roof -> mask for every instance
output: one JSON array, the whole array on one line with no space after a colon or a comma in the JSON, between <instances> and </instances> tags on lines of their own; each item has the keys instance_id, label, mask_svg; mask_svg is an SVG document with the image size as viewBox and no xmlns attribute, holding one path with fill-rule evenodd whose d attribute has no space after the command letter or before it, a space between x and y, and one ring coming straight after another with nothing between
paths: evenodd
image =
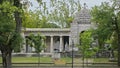
<instances>
[{"instance_id":1,"label":"roof","mask_svg":"<svg viewBox=\"0 0 120 68\"><path fill-rule=\"evenodd\" d=\"M90 16L90 11L87 7L85 3L84 6L81 10L80 12L76 13L76 15L74 21L75 23L84 24L90 24L91 14Z\"/></svg>"},{"instance_id":2,"label":"roof","mask_svg":"<svg viewBox=\"0 0 120 68\"><path fill-rule=\"evenodd\" d=\"M70 28L25 28L25 31L70 31Z\"/></svg>"}]
</instances>

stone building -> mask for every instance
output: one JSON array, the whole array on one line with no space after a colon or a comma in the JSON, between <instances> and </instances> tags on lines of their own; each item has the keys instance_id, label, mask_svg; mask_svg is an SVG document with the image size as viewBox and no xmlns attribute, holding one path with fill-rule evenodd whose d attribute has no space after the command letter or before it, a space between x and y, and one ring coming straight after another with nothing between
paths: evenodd
<instances>
[{"instance_id":1,"label":"stone building","mask_svg":"<svg viewBox=\"0 0 120 68\"><path fill-rule=\"evenodd\" d=\"M88 9L85 7L83 7L80 12L76 13L76 17L75 15L73 22L71 23L71 27L69 28L26 28L22 33L22 35L25 39L25 37L29 36L30 33L36 34L40 32L40 33L46 37L45 43L46 45L46 49L45 47L44 53L49 54L51 54L55 51L53 50L58 50L59 52L68 51L68 52L71 51L72 43L73 45L72 41L73 43L74 41L74 45L79 44L79 34L83 31L84 31L93 27L93 25L90 20L91 17L89 9ZM28 53L34 51L34 48L31 49L29 45L23 45L22 52L24 53ZM77 47L74 46L74 49L77 51L78 50Z\"/></svg>"}]
</instances>

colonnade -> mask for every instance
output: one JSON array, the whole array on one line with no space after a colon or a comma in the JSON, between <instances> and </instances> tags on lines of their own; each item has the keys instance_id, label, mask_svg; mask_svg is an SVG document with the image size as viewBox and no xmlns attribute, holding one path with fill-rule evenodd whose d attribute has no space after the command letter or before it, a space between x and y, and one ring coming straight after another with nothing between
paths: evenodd
<instances>
[{"instance_id":1,"label":"colonnade","mask_svg":"<svg viewBox=\"0 0 120 68\"><path fill-rule=\"evenodd\" d=\"M50 38L50 53L52 53L54 49L53 50L54 46L53 48L54 43L53 45L54 41L53 37L55 37L51 35ZM60 36L60 40L59 43L60 41L59 51L61 52L63 49L63 36Z\"/></svg>"},{"instance_id":2,"label":"colonnade","mask_svg":"<svg viewBox=\"0 0 120 68\"><path fill-rule=\"evenodd\" d=\"M59 40L59 45L58 43L59 47L59 52L62 52L63 51L63 47L65 44L65 42L63 42L64 38L65 37L61 35L59 36L50 35L49 38L50 36L49 45L46 46L49 46L50 50L49 48L50 51L48 52L52 54L54 52L54 48L55 44L54 45L55 41L55 37L60 37L58 38ZM28 50L30 49L25 50L27 49L26 48L26 43L24 33L22 33L22 37L24 38L24 44L22 49L20 50L22 50L21 53L23 53L30 52L26 50ZM69 35L68 37L69 38L68 41L70 41ZM68 43L67 43L68 45L70 44ZM29 48L29 46L27 47Z\"/></svg>"}]
</instances>

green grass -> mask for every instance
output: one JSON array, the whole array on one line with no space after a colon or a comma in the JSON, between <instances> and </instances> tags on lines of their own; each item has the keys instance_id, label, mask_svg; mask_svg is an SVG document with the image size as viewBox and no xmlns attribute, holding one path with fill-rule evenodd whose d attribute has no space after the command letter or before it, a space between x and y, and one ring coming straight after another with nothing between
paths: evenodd
<instances>
[{"instance_id":1,"label":"green grass","mask_svg":"<svg viewBox=\"0 0 120 68\"><path fill-rule=\"evenodd\" d=\"M38 57L12 57L12 63L37 63L38 61ZM89 60L94 60L92 62L98 63L96 62L101 63L105 63L109 62L109 58L96 58L92 59L94 58L90 59L89 57ZM50 57L40 57L40 62L43 63L51 63L55 61ZM67 58L62 58L59 60L63 60L67 63L71 63L72 59L73 58L65 57ZM74 58L74 63L78 63L82 62L82 58ZM0 63L2 63L2 58L0 56Z\"/></svg>"},{"instance_id":2,"label":"green grass","mask_svg":"<svg viewBox=\"0 0 120 68\"><path fill-rule=\"evenodd\" d=\"M61 65L61 66L65 65L66 67L66 64L60 64L63 63L64 60L65 62L66 63L71 63L72 62L72 58L68 57L61 58L60 60L63 60L60 62L59 63L59 64L54 64L57 62L55 61L50 57L40 57L40 63L54 63L52 64L39 64L41 66L50 66L54 65L52 66L57 65ZM38 63L38 57L12 57L12 63ZM87 63L85 62L90 62L93 63L91 62L98 63L112 63L108 61L110 60L107 58L88 58L88 60L84 59L86 60L84 62ZM82 58L74 58L74 62L73 60L75 66L81 66L83 62L83 61ZM38 64L16 64L12 64L12 66L38 66ZM2 59L0 56L0 63L2 63ZM71 66L71 64L67 64L67 66Z\"/></svg>"},{"instance_id":3,"label":"green grass","mask_svg":"<svg viewBox=\"0 0 120 68\"><path fill-rule=\"evenodd\" d=\"M12 62L15 63L37 63L38 61L38 57L12 57ZM41 59L40 57L40 62L44 63L48 62L46 63L52 62L52 59L49 57L42 57ZM2 58L0 56L0 64L2 62Z\"/></svg>"},{"instance_id":4,"label":"green grass","mask_svg":"<svg viewBox=\"0 0 120 68\"><path fill-rule=\"evenodd\" d=\"M109 62L109 58L95 58L94 61L96 63L108 63Z\"/></svg>"},{"instance_id":5,"label":"green grass","mask_svg":"<svg viewBox=\"0 0 120 68\"><path fill-rule=\"evenodd\" d=\"M38 57L12 57L12 63L37 63L38 61ZM45 63L52 63L53 61L54 60L50 57L40 57L40 62ZM70 63L71 62L71 58L67 58L69 57L65 58L61 58L60 60L66 60L64 61ZM0 63L2 63L2 58L0 56Z\"/></svg>"},{"instance_id":6,"label":"green grass","mask_svg":"<svg viewBox=\"0 0 120 68\"><path fill-rule=\"evenodd\" d=\"M61 60L63 60L68 63L71 63L72 59L71 61L71 58L67 57L65 58L61 58Z\"/></svg>"}]
</instances>

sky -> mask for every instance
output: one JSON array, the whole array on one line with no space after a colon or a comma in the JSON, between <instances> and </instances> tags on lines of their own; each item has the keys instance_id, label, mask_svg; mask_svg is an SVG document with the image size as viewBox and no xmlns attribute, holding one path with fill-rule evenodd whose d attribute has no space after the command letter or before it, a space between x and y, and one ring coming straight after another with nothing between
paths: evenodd
<instances>
[{"instance_id":1,"label":"sky","mask_svg":"<svg viewBox=\"0 0 120 68\"><path fill-rule=\"evenodd\" d=\"M111 0L80 0L81 5L83 6L84 3L86 3L88 7L89 8L90 8L96 5L100 5L102 1L103 2L107 1L107 2ZM29 0L32 2L33 6L34 7L30 7L31 10L36 10L34 9L38 7L38 3L34 0ZM46 0L46 1L47 1L48 0Z\"/></svg>"},{"instance_id":2,"label":"sky","mask_svg":"<svg viewBox=\"0 0 120 68\"><path fill-rule=\"evenodd\" d=\"M81 2L82 7L84 3L86 3L88 7L89 8L90 8L96 5L100 5L102 1L103 2L107 1L107 2L111 0L80 0Z\"/></svg>"}]
</instances>

